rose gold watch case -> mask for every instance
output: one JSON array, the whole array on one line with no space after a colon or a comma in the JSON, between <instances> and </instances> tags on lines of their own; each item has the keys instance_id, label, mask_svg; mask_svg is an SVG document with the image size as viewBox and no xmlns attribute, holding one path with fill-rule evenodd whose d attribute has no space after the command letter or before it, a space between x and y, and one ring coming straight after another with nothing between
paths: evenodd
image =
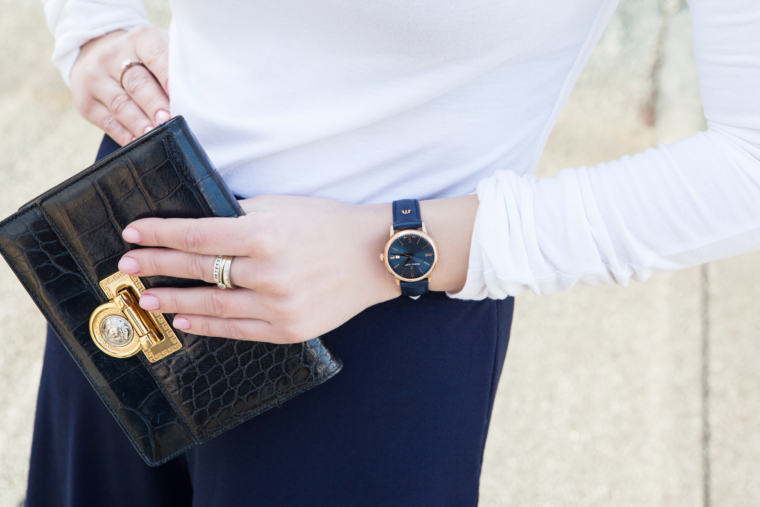
<instances>
[{"instance_id":1,"label":"rose gold watch case","mask_svg":"<svg viewBox=\"0 0 760 507\"><path fill-rule=\"evenodd\" d=\"M436 243L426 232L424 222L421 230L417 229L410 229L404 230L394 233L392 226L391 229L391 236L385 246L381 255L381 259L390 273L397 279L397 283L402 281L405 282L416 282L426 279L430 279L438 261L438 252ZM434 254L434 261L429 271L424 275L420 277L411 279L403 277L394 272L391 267L388 260L388 251L392 243L398 238L409 235L415 235L420 236L427 240L432 246Z\"/></svg>"}]
</instances>

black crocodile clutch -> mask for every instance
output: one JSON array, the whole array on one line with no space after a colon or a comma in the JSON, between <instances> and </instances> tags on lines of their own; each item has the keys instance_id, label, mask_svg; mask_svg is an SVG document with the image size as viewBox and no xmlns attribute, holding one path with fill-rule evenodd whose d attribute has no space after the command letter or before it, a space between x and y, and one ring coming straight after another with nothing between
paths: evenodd
<instances>
[{"instance_id":1,"label":"black crocodile clutch","mask_svg":"<svg viewBox=\"0 0 760 507\"><path fill-rule=\"evenodd\" d=\"M328 380L341 369L341 364L318 338L301 344L281 345L196 336L170 329L171 315L156 321L157 314L146 313L155 332L150 341L140 334L144 350L128 357L111 357L93 340L91 316L96 308L113 300L101 282L118 273L118 261L132 246L121 239L122 228L134 220L147 217L173 218L234 217L244 213L181 116L175 118L23 206L18 212L0 223L0 251L71 355L143 459L150 465L159 465L274 406ZM145 288L166 286L183 287L206 285L199 281L158 276L133 279ZM115 351L128 334L119 335L119 326L138 318L133 315L108 327L98 322ZM175 338L172 346L161 334L161 327ZM162 351L151 356L150 350Z\"/></svg>"}]
</instances>

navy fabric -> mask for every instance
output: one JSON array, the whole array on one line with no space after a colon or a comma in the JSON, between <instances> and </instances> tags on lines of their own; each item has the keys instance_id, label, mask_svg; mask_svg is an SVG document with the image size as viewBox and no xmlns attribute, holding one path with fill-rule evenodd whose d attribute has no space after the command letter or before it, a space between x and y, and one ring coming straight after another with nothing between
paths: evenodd
<instances>
[{"instance_id":1,"label":"navy fabric","mask_svg":"<svg viewBox=\"0 0 760 507\"><path fill-rule=\"evenodd\" d=\"M48 506L73 507L100 506L183 507L192 505L192 486L183 457L160 467L151 468L145 464L52 330L48 329L41 384L38 397L31 457L26 506Z\"/></svg>"},{"instance_id":2,"label":"navy fabric","mask_svg":"<svg viewBox=\"0 0 760 507\"><path fill-rule=\"evenodd\" d=\"M122 147L111 138L107 135L105 135L97 153L96 160L97 161L109 155Z\"/></svg>"},{"instance_id":3,"label":"navy fabric","mask_svg":"<svg viewBox=\"0 0 760 507\"><path fill-rule=\"evenodd\" d=\"M419 203L416 199L404 199L392 202L393 225L393 229L397 231L409 229L417 229L422 227L422 222Z\"/></svg>"},{"instance_id":4,"label":"navy fabric","mask_svg":"<svg viewBox=\"0 0 760 507\"><path fill-rule=\"evenodd\" d=\"M143 507L348 506L473 506L477 504L479 479L490 415L507 348L514 300L457 301L435 292L415 301L402 297L371 307L323 338L344 362L344 369L331 380L154 469L144 464L51 330L48 335L35 424L26 507L139 506Z\"/></svg>"}]
</instances>

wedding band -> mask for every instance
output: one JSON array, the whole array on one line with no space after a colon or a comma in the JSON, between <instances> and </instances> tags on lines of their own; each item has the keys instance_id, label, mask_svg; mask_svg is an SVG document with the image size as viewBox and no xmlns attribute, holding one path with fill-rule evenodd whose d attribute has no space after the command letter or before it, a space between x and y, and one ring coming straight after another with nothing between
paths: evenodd
<instances>
[{"instance_id":1,"label":"wedding band","mask_svg":"<svg viewBox=\"0 0 760 507\"><path fill-rule=\"evenodd\" d=\"M223 283L227 288L232 289L238 288L232 284L231 279L231 264L234 258L233 256L225 256L222 268L222 279Z\"/></svg>"},{"instance_id":2,"label":"wedding band","mask_svg":"<svg viewBox=\"0 0 760 507\"><path fill-rule=\"evenodd\" d=\"M127 70L134 66L142 66L148 69L143 62L139 61L135 61L127 59L123 61L121 69L119 76L119 84L123 89L123 78Z\"/></svg>"}]
</instances>

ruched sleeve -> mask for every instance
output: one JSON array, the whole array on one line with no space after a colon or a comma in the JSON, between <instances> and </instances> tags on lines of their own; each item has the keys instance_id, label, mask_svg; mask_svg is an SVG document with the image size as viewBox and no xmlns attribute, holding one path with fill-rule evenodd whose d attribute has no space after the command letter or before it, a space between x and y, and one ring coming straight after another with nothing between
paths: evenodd
<instances>
[{"instance_id":1,"label":"ruched sleeve","mask_svg":"<svg viewBox=\"0 0 760 507\"><path fill-rule=\"evenodd\" d=\"M69 76L74 63L79 54L80 47L90 40L119 29L129 30L139 25L149 25L144 6L140 0L42 0L48 26L55 39L55 47L52 59L53 64L59 69L65 82L69 86Z\"/></svg>"},{"instance_id":2,"label":"ruched sleeve","mask_svg":"<svg viewBox=\"0 0 760 507\"><path fill-rule=\"evenodd\" d=\"M449 296L464 299L502 298L529 290L540 295L566 291L576 284L628 286L629 280L644 281L653 274L676 270L760 249L760 3L756 0L690 0L690 4L699 81L708 129L686 139L594 167L567 168L554 177L541 179L501 170L478 183L477 192L480 201L471 248L467 281L463 290Z\"/></svg>"}]
</instances>

